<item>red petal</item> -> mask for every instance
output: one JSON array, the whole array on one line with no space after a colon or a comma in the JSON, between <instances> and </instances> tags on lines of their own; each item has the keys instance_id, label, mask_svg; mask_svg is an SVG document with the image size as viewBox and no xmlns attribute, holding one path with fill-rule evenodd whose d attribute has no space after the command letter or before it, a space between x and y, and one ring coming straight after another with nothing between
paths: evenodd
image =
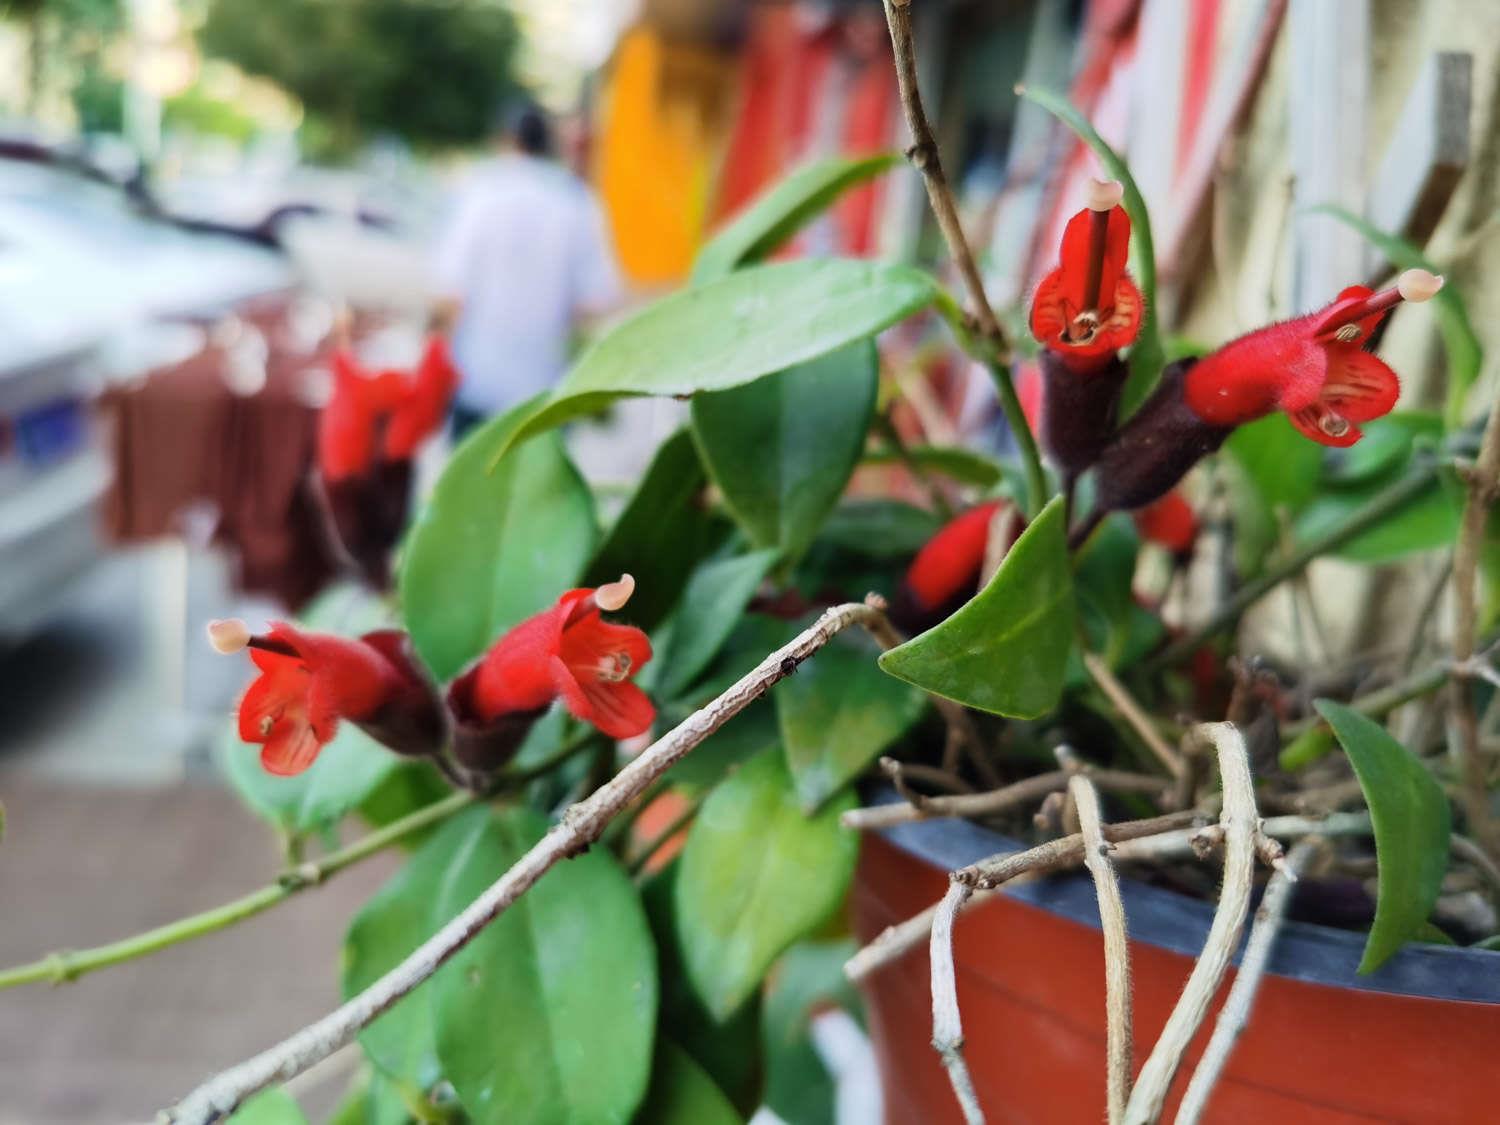
<instances>
[{"instance_id":1,"label":"red petal","mask_svg":"<svg viewBox=\"0 0 1500 1125\"><path fill-rule=\"evenodd\" d=\"M1039 285L1033 297L1030 316L1030 325L1033 336L1038 342L1049 346L1060 341L1071 319L1063 302L1062 269L1057 269L1046 275Z\"/></svg>"},{"instance_id":2,"label":"red petal","mask_svg":"<svg viewBox=\"0 0 1500 1125\"><path fill-rule=\"evenodd\" d=\"M1358 305L1376 292L1370 288L1359 284L1345 288L1332 303L1319 313L1313 331L1315 335L1323 334L1345 323L1348 310ZM1355 345L1363 344L1369 337L1386 314L1383 310L1354 322L1359 330L1358 336L1343 342Z\"/></svg>"},{"instance_id":3,"label":"red petal","mask_svg":"<svg viewBox=\"0 0 1500 1125\"><path fill-rule=\"evenodd\" d=\"M1198 535L1199 525L1192 508L1177 489L1169 492L1153 503L1133 513L1133 518L1142 537L1179 555L1191 550Z\"/></svg>"},{"instance_id":4,"label":"red petal","mask_svg":"<svg viewBox=\"0 0 1500 1125\"><path fill-rule=\"evenodd\" d=\"M1088 350L1097 352L1113 352L1132 344L1139 333L1143 315L1144 299L1139 289L1127 276L1121 275L1115 285L1114 296L1108 319L1101 324L1100 329Z\"/></svg>"},{"instance_id":5,"label":"red petal","mask_svg":"<svg viewBox=\"0 0 1500 1125\"><path fill-rule=\"evenodd\" d=\"M974 594L987 545L990 521L1004 501L993 501L970 509L953 519L926 543L916 556L906 574L905 584L925 610L936 609L961 594Z\"/></svg>"},{"instance_id":6,"label":"red petal","mask_svg":"<svg viewBox=\"0 0 1500 1125\"><path fill-rule=\"evenodd\" d=\"M445 341L440 337L433 337L429 342L410 390L393 414L385 435L385 457L394 460L409 459L424 440L441 426L458 382L458 373L452 363Z\"/></svg>"},{"instance_id":7,"label":"red petal","mask_svg":"<svg viewBox=\"0 0 1500 1125\"><path fill-rule=\"evenodd\" d=\"M534 710L549 704L556 694L550 663L558 653L563 625L576 602L577 591L569 591L552 607L516 625L491 646L482 658L474 676L471 700L476 714L487 722L510 712ZM581 591L584 596L592 591Z\"/></svg>"},{"instance_id":8,"label":"red petal","mask_svg":"<svg viewBox=\"0 0 1500 1125\"><path fill-rule=\"evenodd\" d=\"M1334 447L1348 447L1359 441L1363 435L1362 431L1352 424L1342 434L1332 435L1325 431L1320 424L1326 412L1321 404L1315 403L1300 410L1289 412L1288 417L1294 427L1307 437L1322 444Z\"/></svg>"},{"instance_id":9,"label":"red petal","mask_svg":"<svg viewBox=\"0 0 1500 1125\"><path fill-rule=\"evenodd\" d=\"M1391 368L1376 356L1352 347L1328 348L1328 370L1319 399L1352 422L1364 422L1383 416L1394 408L1400 392L1399 378Z\"/></svg>"},{"instance_id":10,"label":"red petal","mask_svg":"<svg viewBox=\"0 0 1500 1125\"><path fill-rule=\"evenodd\" d=\"M1060 249L1062 298L1076 311L1085 310L1092 235L1095 212L1086 208L1074 214L1065 228ZM1109 213L1099 287L1100 300L1113 293L1127 263L1131 221L1122 206L1115 206Z\"/></svg>"},{"instance_id":11,"label":"red petal","mask_svg":"<svg viewBox=\"0 0 1500 1125\"><path fill-rule=\"evenodd\" d=\"M261 754L261 764L268 773L281 776L290 776L303 772L312 764L324 744L307 724L284 721L278 724L263 747Z\"/></svg>"},{"instance_id":12,"label":"red petal","mask_svg":"<svg viewBox=\"0 0 1500 1125\"><path fill-rule=\"evenodd\" d=\"M262 670L261 675L249 686L241 700L238 715L238 732L242 741L256 743L267 741L272 725L283 715L290 711L300 715L305 714L305 697L309 676L297 658L251 650Z\"/></svg>"},{"instance_id":13,"label":"red petal","mask_svg":"<svg viewBox=\"0 0 1500 1125\"><path fill-rule=\"evenodd\" d=\"M570 712L580 719L591 723L603 733L614 739L631 738L646 731L655 719L655 708L640 687L627 680L609 681L592 676L576 677L572 668L556 657L552 664L554 682Z\"/></svg>"}]
</instances>

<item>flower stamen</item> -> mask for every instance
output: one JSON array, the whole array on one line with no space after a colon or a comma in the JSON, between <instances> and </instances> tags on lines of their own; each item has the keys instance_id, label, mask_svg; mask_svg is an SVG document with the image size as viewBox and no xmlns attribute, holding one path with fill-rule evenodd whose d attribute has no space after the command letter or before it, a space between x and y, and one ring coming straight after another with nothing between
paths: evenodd
<instances>
[{"instance_id":1,"label":"flower stamen","mask_svg":"<svg viewBox=\"0 0 1500 1125\"><path fill-rule=\"evenodd\" d=\"M630 655L622 650L607 655L598 665L597 672L599 680L610 683L618 683L628 679L633 664Z\"/></svg>"},{"instance_id":2,"label":"flower stamen","mask_svg":"<svg viewBox=\"0 0 1500 1125\"><path fill-rule=\"evenodd\" d=\"M1403 301L1418 303L1431 299L1443 287L1444 278L1421 269L1409 269L1399 275L1396 286L1372 294L1344 309L1338 309L1338 322L1324 326L1323 331L1341 342L1353 342L1361 336L1359 322L1371 316L1387 311Z\"/></svg>"}]
</instances>

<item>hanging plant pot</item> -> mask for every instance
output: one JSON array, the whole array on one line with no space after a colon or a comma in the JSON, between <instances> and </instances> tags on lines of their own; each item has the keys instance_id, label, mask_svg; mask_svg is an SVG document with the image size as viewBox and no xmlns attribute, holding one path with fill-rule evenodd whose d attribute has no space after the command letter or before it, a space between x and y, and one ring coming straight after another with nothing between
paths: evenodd
<instances>
[{"instance_id":1,"label":"hanging plant pot","mask_svg":"<svg viewBox=\"0 0 1500 1125\"><path fill-rule=\"evenodd\" d=\"M1500 952L1410 944L1372 975L1356 976L1365 935L1290 921L1284 925L1250 1020L1208 1104L1205 1121L1324 1125L1394 1121L1460 1125L1496 1119L1500 1085ZM964 912L955 929L955 964L967 1059L987 1121L1039 1125L1103 1120L1105 1101L1105 1016L1103 947L1092 883L1085 874L1070 874L1014 886ZM887 1123L962 1124L962 1117L938 1057L932 1049L929 962L926 942L862 981L872 1037L881 1068ZM947 871L1025 845L964 821L936 820L904 825L866 837L852 892L857 936L864 942L935 903L948 887ZM1124 877L1121 881L1131 940L1137 1070L1159 1034L1209 930L1213 904ZM1216 1004L1179 1071L1163 1120L1169 1121L1212 1027Z\"/></svg>"}]
</instances>

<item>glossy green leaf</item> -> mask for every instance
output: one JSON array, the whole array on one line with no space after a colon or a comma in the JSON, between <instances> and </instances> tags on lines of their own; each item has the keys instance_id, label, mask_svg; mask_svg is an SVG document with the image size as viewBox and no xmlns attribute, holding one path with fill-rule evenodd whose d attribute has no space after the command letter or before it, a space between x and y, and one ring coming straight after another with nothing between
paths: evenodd
<instances>
[{"instance_id":1,"label":"glossy green leaf","mask_svg":"<svg viewBox=\"0 0 1500 1125\"><path fill-rule=\"evenodd\" d=\"M1462 422L1466 396L1483 367L1483 348L1470 320L1463 298L1455 285L1446 285L1431 301L1448 360L1448 390L1445 416L1451 426ZM1358 231L1398 269L1420 268L1432 273L1442 272L1409 241L1381 230L1363 218L1337 205L1325 204L1310 209L1331 216Z\"/></svg>"},{"instance_id":2,"label":"glossy green leaf","mask_svg":"<svg viewBox=\"0 0 1500 1125\"><path fill-rule=\"evenodd\" d=\"M306 1125L307 1119L294 1098L281 1087L274 1087L254 1096L228 1119L229 1125Z\"/></svg>"},{"instance_id":3,"label":"glossy green leaf","mask_svg":"<svg viewBox=\"0 0 1500 1125\"><path fill-rule=\"evenodd\" d=\"M995 488L1004 477L1004 469L998 461L974 450L952 446L915 445L909 448L904 456L899 450L884 448L867 452L862 461L871 464L903 464L909 459L918 469L947 476L955 481L985 489Z\"/></svg>"},{"instance_id":4,"label":"glossy green leaf","mask_svg":"<svg viewBox=\"0 0 1500 1125\"><path fill-rule=\"evenodd\" d=\"M516 431L514 441L601 408L619 396L690 395L735 387L790 368L866 338L933 303L937 285L926 273L907 266L829 257L746 267L712 282L669 295L618 326L591 347L552 394ZM502 457L510 442L498 442L492 457Z\"/></svg>"},{"instance_id":5,"label":"glossy green leaf","mask_svg":"<svg viewBox=\"0 0 1500 1125\"><path fill-rule=\"evenodd\" d=\"M790 949L777 964L768 978L763 1026L767 1076L765 1104L784 1120L802 1125L835 1125L835 1085L811 1039L810 1022L817 1011L833 1003L854 1013L859 1007L858 996L843 974L843 965L857 948L852 940L802 942Z\"/></svg>"},{"instance_id":6,"label":"glossy green leaf","mask_svg":"<svg viewBox=\"0 0 1500 1125\"><path fill-rule=\"evenodd\" d=\"M383 1077L370 1066L361 1066L349 1084L339 1102L324 1121L322 1125L408 1125L412 1119L396 1085Z\"/></svg>"},{"instance_id":7,"label":"glossy green leaf","mask_svg":"<svg viewBox=\"0 0 1500 1125\"><path fill-rule=\"evenodd\" d=\"M452 959L451 970L438 977L433 997L438 1057L470 1120L478 1125L578 1122L628 1122L644 1095L650 1074L657 1001L656 957L638 893L607 851L597 847L556 867ZM440 916L454 917L543 835L548 825L531 811L517 808L496 813L453 863L436 896Z\"/></svg>"},{"instance_id":8,"label":"glossy green leaf","mask_svg":"<svg viewBox=\"0 0 1500 1125\"><path fill-rule=\"evenodd\" d=\"M756 990L765 971L788 946L820 925L843 900L858 852L858 835L839 826L839 816L855 803L851 793L835 799L814 817L804 815L780 750L773 749L748 762L714 790L703 805L689 833L674 890L677 928L689 979L711 1013L720 1020L728 1018Z\"/></svg>"},{"instance_id":9,"label":"glossy green leaf","mask_svg":"<svg viewBox=\"0 0 1500 1125\"><path fill-rule=\"evenodd\" d=\"M863 340L749 385L693 398L692 429L703 459L728 508L749 537L758 547L779 549L788 559L798 557L813 539L824 518L837 503L861 454L872 415L878 386L878 361L873 340Z\"/></svg>"},{"instance_id":10,"label":"glossy green leaf","mask_svg":"<svg viewBox=\"0 0 1500 1125\"><path fill-rule=\"evenodd\" d=\"M1112 668L1119 668L1151 650L1163 631L1160 620L1139 606L1132 591L1141 538L1128 515L1116 512L1107 518L1074 557L1074 580L1079 616L1091 650L1101 655ZM1068 682L1086 683L1088 678L1080 659Z\"/></svg>"},{"instance_id":11,"label":"glossy green leaf","mask_svg":"<svg viewBox=\"0 0 1500 1125\"><path fill-rule=\"evenodd\" d=\"M712 1017L688 979L677 935L674 886L681 862L675 860L663 870L650 877L642 887L642 896L658 951L658 975L661 985L658 1039L669 1039L685 1050L740 1112L748 1116L761 1104L762 1064L760 1048L761 1006L755 999L741 1006L728 1020L719 1021Z\"/></svg>"},{"instance_id":12,"label":"glossy green leaf","mask_svg":"<svg viewBox=\"0 0 1500 1125\"><path fill-rule=\"evenodd\" d=\"M1323 448L1297 431L1283 413L1277 412L1257 421L1238 427L1223 446L1232 459L1247 475L1262 503L1269 509L1284 508L1294 514L1317 494L1321 472Z\"/></svg>"},{"instance_id":13,"label":"glossy green leaf","mask_svg":"<svg viewBox=\"0 0 1500 1125\"><path fill-rule=\"evenodd\" d=\"M1156 311L1156 273L1153 236L1146 204L1125 160L1106 142L1089 121L1063 94L1042 87L1028 86L1019 90L1020 94L1053 114L1089 147L1110 176L1122 184L1124 191L1122 203L1131 221L1132 235L1131 272L1144 297L1144 308L1139 334L1128 358L1130 374L1121 397L1121 419L1128 418L1151 391L1160 375L1165 357Z\"/></svg>"},{"instance_id":14,"label":"glossy green leaf","mask_svg":"<svg viewBox=\"0 0 1500 1125\"><path fill-rule=\"evenodd\" d=\"M402 561L399 588L404 618L417 650L439 681L450 679L506 629L549 605L574 582L595 545L597 527L591 494L555 435L530 443L490 470L498 451L532 407L528 402L493 420L467 438L452 457L409 534Z\"/></svg>"},{"instance_id":15,"label":"glossy green leaf","mask_svg":"<svg viewBox=\"0 0 1500 1125\"><path fill-rule=\"evenodd\" d=\"M1347 448L1326 450L1326 462L1322 476L1331 485L1342 488L1364 485L1377 479L1387 479L1399 472L1409 461L1419 441L1434 447L1441 441L1444 431L1442 419L1438 414L1426 411L1400 411L1363 424L1363 436L1359 442ZM1302 439L1308 445L1315 444Z\"/></svg>"},{"instance_id":16,"label":"glossy green leaf","mask_svg":"<svg viewBox=\"0 0 1500 1125\"><path fill-rule=\"evenodd\" d=\"M460 813L440 827L356 914L345 937L342 967L342 987L345 998L355 996L395 966L438 929L448 916L435 913L435 894L456 857L464 854L487 829L489 811L477 806ZM427 982L360 1032L359 1041L370 1061L383 1073L425 1092L441 1078L436 1049L431 1003L434 986Z\"/></svg>"},{"instance_id":17,"label":"glossy green leaf","mask_svg":"<svg viewBox=\"0 0 1500 1125\"><path fill-rule=\"evenodd\" d=\"M1349 561L1372 564L1391 561L1413 553L1451 546L1457 536L1463 500L1461 488L1446 473L1412 499L1371 528L1340 547L1334 555ZM1297 541L1302 542L1316 538L1331 528L1344 522L1391 482L1387 477L1382 477L1373 483L1350 489L1328 489L1308 506L1297 520L1294 529Z\"/></svg>"},{"instance_id":18,"label":"glossy green leaf","mask_svg":"<svg viewBox=\"0 0 1500 1125\"><path fill-rule=\"evenodd\" d=\"M901 559L913 557L942 526L942 520L933 512L904 502L884 499L857 499L840 504L826 519L820 531L818 542L873 559Z\"/></svg>"},{"instance_id":19,"label":"glossy green leaf","mask_svg":"<svg viewBox=\"0 0 1500 1125\"><path fill-rule=\"evenodd\" d=\"M623 616L630 623L646 630L654 628L674 606L694 566L722 535L727 525L714 517L699 499L707 480L690 434L685 428L668 439L657 452L636 491L619 516L586 571L581 585L598 586L629 572L636 580L636 591Z\"/></svg>"},{"instance_id":20,"label":"glossy green leaf","mask_svg":"<svg viewBox=\"0 0 1500 1125\"><path fill-rule=\"evenodd\" d=\"M1034 718L1049 712L1060 698L1067 661L1074 639L1075 606L1061 497L1049 503L1014 544L986 587L945 621L881 656L879 664L884 671L928 691L975 708L1011 717Z\"/></svg>"},{"instance_id":21,"label":"glossy green leaf","mask_svg":"<svg viewBox=\"0 0 1500 1125\"><path fill-rule=\"evenodd\" d=\"M736 767L766 751L780 746L780 735L775 706L769 698L756 701L729 721L672 768L666 775L673 784L690 793L702 792L718 784Z\"/></svg>"},{"instance_id":22,"label":"glossy green leaf","mask_svg":"<svg viewBox=\"0 0 1500 1125\"><path fill-rule=\"evenodd\" d=\"M832 157L808 163L783 176L713 236L700 250L691 273L694 284L714 280L745 264L766 257L827 208L846 190L857 186L901 163L899 154L889 153L860 157Z\"/></svg>"},{"instance_id":23,"label":"glossy green leaf","mask_svg":"<svg viewBox=\"0 0 1500 1125\"><path fill-rule=\"evenodd\" d=\"M1376 914L1358 972L1373 972L1409 940L1420 935L1436 901L1447 866L1451 826L1448 801L1440 785L1417 758L1375 722L1342 705L1319 699L1315 706L1334 731L1355 770L1372 818L1378 865Z\"/></svg>"},{"instance_id":24,"label":"glossy green leaf","mask_svg":"<svg viewBox=\"0 0 1500 1125\"><path fill-rule=\"evenodd\" d=\"M654 687L658 697L673 700L688 688L719 652L780 553L773 549L713 560L701 564L688 581L664 642L654 657L658 667Z\"/></svg>"},{"instance_id":25,"label":"glossy green leaf","mask_svg":"<svg viewBox=\"0 0 1500 1125\"><path fill-rule=\"evenodd\" d=\"M743 1119L725 1095L692 1056L668 1039L659 1039L650 1085L638 1118L640 1122L652 1125L740 1125Z\"/></svg>"},{"instance_id":26,"label":"glossy green leaf","mask_svg":"<svg viewBox=\"0 0 1500 1125\"><path fill-rule=\"evenodd\" d=\"M805 810L814 810L865 770L877 756L903 736L926 707L924 695L882 673L877 663L880 648L864 633L845 632L801 664L794 675L782 681L773 692L782 742L797 792Z\"/></svg>"},{"instance_id":27,"label":"glossy green leaf","mask_svg":"<svg viewBox=\"0 0 1500 1125\"><path fill-rule=\"evenodd\" d=\"M385 778L358 806L358 814L367 824L378 828L402 818L449 795L453 789L429 760L402 759ZM402 847L414 850L434 832L430 828L403 838Z\"/></svg>"}]
</instances>

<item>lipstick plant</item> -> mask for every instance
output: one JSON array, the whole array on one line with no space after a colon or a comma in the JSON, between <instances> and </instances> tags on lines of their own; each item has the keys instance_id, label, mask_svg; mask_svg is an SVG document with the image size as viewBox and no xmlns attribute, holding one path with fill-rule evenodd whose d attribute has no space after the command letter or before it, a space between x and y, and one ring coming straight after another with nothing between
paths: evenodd
<instances>
[{"instance_id":1,"label":"lipstick plant","mask_svg":"<svg viewBox=\"0 0 1500 1125\"><path fill-rule=\"evenodd\" d=\"M1026 305L1031 340L1008 342L927 272L908 265L838 259L762 261L838 192L892 167L885 157L803 168L706 247L694 280L598 339L557 388L474 431L406 526L410 457L440 420L457 376L439 339L414 373L369 374L341 352L319 442L319 469L340 536L374 585L393 567L394 598L336 589L300 623L214 623L213 647L245 662L246 687L223 755L239 790L289 841L288 867L270 893L133 940L128 956L151 952L267 908L385 846L407 849L403 866L349 924L341 975L348 1006L185 1098L168 1120L209 1121L357 1036L365 1063L342 1120L739 1122L765 1102L791 1121L829 1120L832 1087L806 1031L809 1012L850 1001L826 969L854 952L841 911L859 852L859 808L895 781L904 818L923 817L929 798L1034 784L1061 745L1071 769L1097 770L1111 815L1217 815L1217 785L1175 747L1185 726L1230 718L1250 739L1259 800L1319 817L1347 805L1372 812L1313 883L1341 888L1341 924L1368 930L1367 970L1413 939L1492 940L1495 910L1458 912L1439 896L1455 822L1485 863L1497 858L1489 763L1443 754L1439 729L1403 747L1374 720L1458 677L1461 710L1492 693L1472 647L1454 661L1423 622L1407 667L1367 652L1347 667L1236 645L1239 618L1269 596L1307 598L1290 581L1322 555L1368 564L1458 548L1454 596L1472 609L1476 540L1460 530L1455 464L1495 468L1495 436L1399 404L1401 376L1378 355L1380 327L1406 303L1457 300L1430 271L1412 267L1378 290L1352 279L1322 307L1163 365L1149 260L1130 259L1131 235L1150 231L1128 182L1093 182ZM964 347L991 370L1018 455L929 446L886 410L899 391L881 362L880 333L896 324ZM690 421L666 443L612 520L566 454L558 427L629 395L687 398ZM76 977L124 958L114 946L0 972L0 985ZM1012 832L1046 838L1060 829L1056 802L1010 803ZM334 828L353 813L371 833L339 848ZM1351 881L1373 839L1380 870L1372 882ZM1161 559L1179 576L1177 598L1160 586ZM1015 393L1012 360L1033 372Z\"/></svg>"}]
</instances>

